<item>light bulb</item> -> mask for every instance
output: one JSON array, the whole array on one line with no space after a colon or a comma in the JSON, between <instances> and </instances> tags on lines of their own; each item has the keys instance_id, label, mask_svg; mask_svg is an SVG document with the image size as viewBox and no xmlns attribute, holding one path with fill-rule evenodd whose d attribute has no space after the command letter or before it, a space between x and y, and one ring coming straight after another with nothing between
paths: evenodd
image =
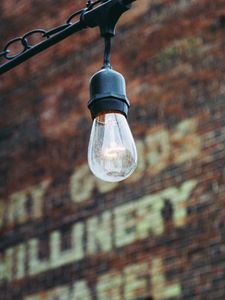
<instances>
[{"instance_id":1,"label":"light bulb","mask_svg":"<svg viewBox=\"0 0 225 300\"><path fill-rule=\"evenodd\" d=\"M132 174L137 165L137 154L135 144L129 127L126 119L123 114L116 112L110 112L103 114L97 115L93 122L88 150L88 160L89 166L94 175L102 180L110 182L117 182L123 180Z\"/></svg>"}]
</instances>

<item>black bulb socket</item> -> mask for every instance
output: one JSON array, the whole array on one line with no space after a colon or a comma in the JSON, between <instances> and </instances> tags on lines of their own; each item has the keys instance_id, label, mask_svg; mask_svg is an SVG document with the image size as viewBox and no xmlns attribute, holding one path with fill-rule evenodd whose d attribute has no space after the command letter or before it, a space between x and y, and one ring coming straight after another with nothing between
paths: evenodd
<instances>
[{"instance_id":1,"label":"black bulb socket","mask_svg":"<svg viewBox=\"0 0 225 300\"><path fill-rule=\"evenodd\" d=\"M109 67L105 67L93 75L90 81L90 99L88 102L88 107L91 113L92 119L96 118L96 116L103 113L112 112L118 112L122 114L127 118L128 113L129 105L130 107L129 101L126 95L126 86L124 77L119 73L113 70Z\"/></svg>"}]
</instances>

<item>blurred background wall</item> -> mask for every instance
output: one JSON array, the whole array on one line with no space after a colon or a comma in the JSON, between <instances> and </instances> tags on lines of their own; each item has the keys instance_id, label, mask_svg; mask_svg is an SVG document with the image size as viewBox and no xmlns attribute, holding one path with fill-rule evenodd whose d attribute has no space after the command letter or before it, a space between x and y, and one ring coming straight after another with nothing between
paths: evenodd
<instances>
[{"instance_id":1,"label":"blurred background wall","mask_svg":"<svg viewBox=\"0 0 225 300\"><path fill-rule=\"evenodd\" d=\"M86 153L92 121L86 106L89 96L89 79L102 65L103 42L99 36L99 29L88 29L70 37L19 66L0 77L0 300L70 300L199 299L216 300L225 298L225 166L225 0L138 0L119 22L112 52L112 66L123 74L127 82L127 91L131 104L129 123L137 144L139 159L137 170L130 178L121 183L109 184L96 180L87 167ZM49 29L63 23L70 14L86 5L86 1L20 0L0 0L0 50L10 39L36 28Z\"/></svg>"}]
</instances>

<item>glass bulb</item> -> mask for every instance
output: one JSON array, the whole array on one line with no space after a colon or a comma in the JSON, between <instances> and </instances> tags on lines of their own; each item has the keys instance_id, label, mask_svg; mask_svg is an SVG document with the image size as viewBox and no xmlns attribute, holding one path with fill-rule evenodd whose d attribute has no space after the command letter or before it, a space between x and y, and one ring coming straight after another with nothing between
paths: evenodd
<instances>
[{"instance_id":1,"label":"glass bulb","mask_svg":"<svg viewBox=\"0 0 225 300\"><path fill-rule=\"evenodd\" d=\"M126 118L121 113L113 112L98 115L94 120L91 133L88 150L88 160L89 166L94 175L102 180L110 182L117 182L123 180L131 175L137 166L137 154L135 144L129 127Z\"/></svg>"}]
</instances>

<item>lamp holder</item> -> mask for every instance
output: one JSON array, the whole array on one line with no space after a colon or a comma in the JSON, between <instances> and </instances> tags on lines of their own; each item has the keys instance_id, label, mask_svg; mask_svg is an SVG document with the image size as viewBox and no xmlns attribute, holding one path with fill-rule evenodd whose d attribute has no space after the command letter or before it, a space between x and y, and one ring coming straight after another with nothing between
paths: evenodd
<instances>
[{"instance_id":1,"label":"lamp holder","mask_svg":"<svg viewBox=\"0 0 225 300\"><path fill-rule=\"evenodd\" d=\"M93 75L90 81L90 99L88 103L88 107L91 113L92 119L93 119L98 115L103 113L112 112L118 112L122 113L126 117L127 117L129 106L130 106L129 101L126 95L126 89L125 80L123 76L119 73L113 70L109 67L103 67L102 69Z\"/></svg>"}]
</instances>

